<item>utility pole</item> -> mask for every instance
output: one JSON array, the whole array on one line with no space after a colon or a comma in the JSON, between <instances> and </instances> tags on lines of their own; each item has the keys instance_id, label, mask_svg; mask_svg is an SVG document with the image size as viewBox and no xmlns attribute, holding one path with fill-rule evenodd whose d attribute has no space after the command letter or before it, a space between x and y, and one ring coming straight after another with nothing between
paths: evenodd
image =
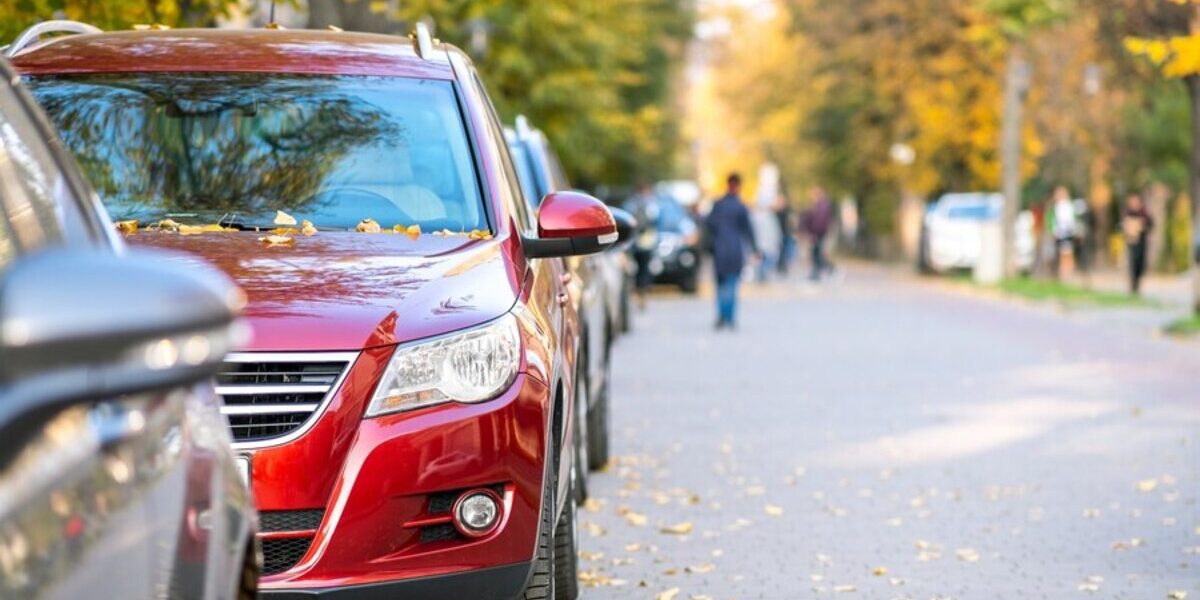
<instances>
[{"instance_id":1,"label":"utility pole","mask_svg":"<svg viewBox=\"0 0 1200 600\"><path fill-rule=\"evenodd\" d=\"M1000 156L1001 160L1001 186L1004 199L1002 219L1003 273L1005 277L1014 277L1017 272L1015 245L1015 225L1021 202L1021 182L1022 127L1024 100L1030 81L1029 65L1022 56L1016 42L1010 47L1005 77Z\"/></svg>"},{"instance_id":2,"label":"utility pole","mask_svg":"<svg viewBox=\"0 0 1200 600\"><path fill-rule=\"evenodd\" d=\"M1190 95L1192 123L1192 147L1189 180L1189 197L1192 228L1191 275L1193 287L1192 301L1193 315L1200 315L1200 74L1193 74L1184 79ZM1194 6L1189 28L1190 36L1200 36L1200 2L1193 2Z\"/></svg>"}]
</instances>

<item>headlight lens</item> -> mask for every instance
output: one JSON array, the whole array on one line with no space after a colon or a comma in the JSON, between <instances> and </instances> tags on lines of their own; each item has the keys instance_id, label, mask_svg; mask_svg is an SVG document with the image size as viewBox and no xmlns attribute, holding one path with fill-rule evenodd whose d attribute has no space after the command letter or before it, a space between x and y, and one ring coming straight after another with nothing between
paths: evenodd
<instances>
[{"instance_id":1,"label":"headlight lens","mask_svg":"<svg viewBox=\"0 0 1200 600\"><path fill-rule=\"evenodd\" d=\"M475 403L491 399L507 388L516 376L520 362L520 336L515 316L510 313L488 324L428 342L399 347L390 361L367 411L369 417L449 402Z\"/></svg>"}]
</instances>

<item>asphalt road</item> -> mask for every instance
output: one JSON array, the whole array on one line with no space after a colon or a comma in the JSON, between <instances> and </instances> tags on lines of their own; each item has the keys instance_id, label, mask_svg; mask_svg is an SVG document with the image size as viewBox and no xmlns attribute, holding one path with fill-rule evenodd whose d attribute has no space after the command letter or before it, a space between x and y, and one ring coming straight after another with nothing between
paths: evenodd
<instances>
[{"instance_id":1,"label":"asphalt road","mask_svg":"<svg viewBox=\"0 0 1200 600\"><path fill-rule=\"evenodd\" d=\"M815 287L796 281L748 289L738 333L716 333L708 297L657 296L637 319L634 333L620 341L614 355L614 461L606 472L592 475L592 501L579 513L584 599L786 599L811 597L944 599L1057 598L1200 598L1200 344L1157 339L1128 327L1105 327L1102 313L1071 315L974 294L885 270L854 266L841 283Z\"/></svg>"}]
</instances>

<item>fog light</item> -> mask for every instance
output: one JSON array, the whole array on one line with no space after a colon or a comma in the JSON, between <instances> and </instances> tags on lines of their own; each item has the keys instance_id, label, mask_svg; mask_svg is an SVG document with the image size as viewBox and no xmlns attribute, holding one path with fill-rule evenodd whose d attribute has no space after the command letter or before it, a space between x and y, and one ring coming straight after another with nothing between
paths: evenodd
<instances>
[{"instance_id":1,"label":"fog light","mask_svg":"<svg viewBox=\"0 0 1200 600\"><path fill-rule=\"evenodd\" d=\"M499 496L489 489L475 489L467 492L460 496L455 505L453 513L455 526L462 534L471 537L480 537L493 532L500 520L501 512L501 504Z\"/></svg>"}]
</instances>

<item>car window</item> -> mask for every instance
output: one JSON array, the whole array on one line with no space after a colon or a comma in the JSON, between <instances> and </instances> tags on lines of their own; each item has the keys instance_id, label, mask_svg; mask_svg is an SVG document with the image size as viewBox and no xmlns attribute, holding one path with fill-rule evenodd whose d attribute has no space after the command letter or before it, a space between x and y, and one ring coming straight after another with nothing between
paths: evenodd
<instances>
[{"instance_id":1,"label":"car window","mask_svg":"<svg viewBox=\"0 0 1200 600\"><path fill-rule=\"evenodd\" d=\"M4 225L4 238L10 254L18 247L31 249L66 239L78 239L90 236L71 189L42 133L28 113L33 102L20 96L18 91L6 83L0 86L0 204L6 217Z\"/></svg>"},{"instance_id":2,"label":"car window","mask_svg":"<svg viewBox=\"0 0 1200 600\"><path fill-rule=\"evenodd\" d=\"M278 209L323 229L349 230L368 217L385 226L419 224L424 230L489 230L473 159L453 84L443 81L381 77L289 75L242 73L149 73L34 77L27 83L60 128L65 143L75 152L113 218L152 222L165 218L270 227Z\"/></svg>"},{"instance_id":3,"label":"car window","mask_svg":"<svg viewBox=\"0 0 1200 600\"><path fill-rule=\"evenodd\" d=\"M531 234L534 230L534 218L527 203L519 201L523 194L516 171L506 144L501 144L497 149L503 171L510 186L511 196L514 200L512 204L512 209L515 213L518 225L524 233ZM477 73L473 73L472 79L479 95L485 100L488 108L487 119L488 125L492 132L492 140L505 140L502 128L484 84Z\"/></svg>"},{"instance_id":4,"label":"car window","mask_svg":"<svg viewBox=\"0 0 1200 600\"><path fill-rule=\"evenodd\" d=\"M541 197L535 185L533 174L531 170L529 153L523 143L514 140L509 145L510 152L521 188L524 194L527 203L531 210L535 210L540 203Z\"/></svg>"}]
</instances>

